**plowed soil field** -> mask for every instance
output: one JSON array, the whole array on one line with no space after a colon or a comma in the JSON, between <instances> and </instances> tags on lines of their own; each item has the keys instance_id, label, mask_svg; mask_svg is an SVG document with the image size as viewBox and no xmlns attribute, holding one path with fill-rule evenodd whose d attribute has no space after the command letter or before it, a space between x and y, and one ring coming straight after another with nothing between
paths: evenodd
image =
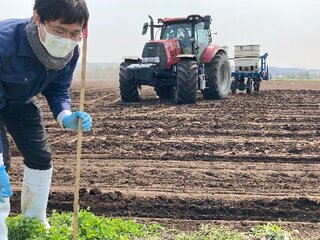
<instances>
[{"instance_id":1,"label":"plowed soil field","mask_svg":"<svg viewBox=\"0 0 320 240\"><path fill-rule=\"evenodd\" d=\"M101 82L89 82L86 93L85 110L93 115L94 126L92 132L84 134L83 145L80 203L82 208L90 208L94 213L107 216L135 218L142 222L158 221L168 226L184 230L195 230L202 223L223 225L242 230L247 230L258 223L281 220L283 225L300 231L300 236L320 239L320 83L274 82L263 83L260 94L248 96L244 94L230 95L226 100L212 101L203 100L200 95L196 105L175 105L169 102L163 102L158 99L151 88L145 87L142 91L143 101L135 104L121 104L117 84L105 84ZM39 101L43 108L47 128L53 152L54 174L48 209L73 211L73 196L77 135L73 132L64 132L52 117L44 99L39 96ZM15 192L12 202L12 213L20 213L20 191L23 165L19 152L12 148L13 159L11 177ZM75 86L71 92L76 110L79 99L79 90Z\"/></svg>"}]
</instances>

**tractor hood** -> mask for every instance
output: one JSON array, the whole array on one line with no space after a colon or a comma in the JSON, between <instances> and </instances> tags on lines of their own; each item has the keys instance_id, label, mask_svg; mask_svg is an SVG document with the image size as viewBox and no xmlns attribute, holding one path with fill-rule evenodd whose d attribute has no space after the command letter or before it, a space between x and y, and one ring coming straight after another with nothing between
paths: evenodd
<instances>
[{"instance_id":1,"label":"tractor hood","mask_svg":"<svg viewBox=\"0 0 320 240\"><path fill-rule=\"evenodd\" d=\"M144 49L143 48L142 59L143 63L155 63L161 67L163 69L169 69L173 66L172 65L177 63L178 61L179 63L179 58L177 58L177 55L181 54L181 49L180 44L178 39L170 39L166 40L153 40L146 43Z\"/></svg>"}]
</instances>

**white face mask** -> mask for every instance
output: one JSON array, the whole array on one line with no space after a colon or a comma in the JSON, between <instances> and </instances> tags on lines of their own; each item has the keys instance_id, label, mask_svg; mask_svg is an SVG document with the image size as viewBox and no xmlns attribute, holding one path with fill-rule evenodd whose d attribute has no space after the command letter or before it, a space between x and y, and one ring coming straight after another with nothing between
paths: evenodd
<instances>
[{"instance_id":1,"label":"white face mask","mask_svg":"<svg viewBox=\"0 0 320 240\"><path fill-rule=\"evenodd\" d=\"M51 56L58 58L63 58L65 57L77 46L78 42L74 40L66 38L59 37L52 34L48 33L43 24L39 25L42 26L45 32L46 36L45 41L42 41L39 29L38 30L40 40L43 45Z\"/></svg>"}]
</instances>

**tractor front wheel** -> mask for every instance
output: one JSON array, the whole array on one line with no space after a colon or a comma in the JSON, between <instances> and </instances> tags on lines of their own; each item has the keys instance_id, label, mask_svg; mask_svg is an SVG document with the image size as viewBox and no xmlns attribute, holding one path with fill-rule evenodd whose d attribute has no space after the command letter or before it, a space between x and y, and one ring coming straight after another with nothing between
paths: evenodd
<instances>
[{"instance_id":1,"label":"tractor front wheel","mask_svg":"<svg viewBox=\"0 0 320 240\"><path fill-rule=\"evenodd\" d=\"M132 102L139 102L140 100L140 98L137 85L133 82L128 80L127 77L127 67L131 64L128 62L122 62L120 66L119 79L120 87L120 91L121 99L122 101L127 103Z\"/></svg>"},{"instance_id":2,"label":"tractor front wheel","mask_svg":"<svg viewBox=\"0 0 320 240\"><path fill-rule=\"evenodd\" d=\"M231 69L228 57L224 52L218 52L211 62L205 65L205 70L207 81L207 88L203 90L202 94L205 99L219 99L226 98L229 92L232 81L231 76Z\"/></svg>"},{"instance_id":3,"label":"tractor front wheel","mask_svg":"<svg viewBox=\"0 0 320 240\"><path fill-rule=\"evenodd\" d=\"M175 102L178 104L182 104L195 103L196 101L197 88L198 78L198 66L197 61L193 60L186 59L182 59L177 65L177 85L175 95Z\"/></svg>"}]
</instances>

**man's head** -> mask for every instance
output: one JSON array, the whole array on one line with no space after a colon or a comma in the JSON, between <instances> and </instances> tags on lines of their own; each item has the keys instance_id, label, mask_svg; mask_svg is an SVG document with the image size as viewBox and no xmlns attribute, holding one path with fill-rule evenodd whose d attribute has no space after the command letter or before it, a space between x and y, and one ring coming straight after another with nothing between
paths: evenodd
<instances>
[{"instance_id":1,"label":"man's head","mask_svg":"<svg viewBox=\"0 0 320 240\"><path fill-rule=\"evenodd\" d=\"M89 14L85 0L35 0L34 8L33 10L37 13L40 18L40 21L43 25L46 21L50 22L59 20L60 24L79 24L84 30L86 27L88 22Z\"/></svg>"},{"instance_id":2,"label":"man's head","mask_svg":"<svg viewBox=\"0 0 320 240\"><path fill-rule=\"evenodd\" d=\"M72 38L70 39L78 40L76 36L80 36L82 32L86 27L88 23L89 14L85 0L35 0L34 11L33 17L36 24L39 29L41 24L45 26L48 33L61 37ZM41 30L40 34L43 39L45 34Z\"/></svg>"},{"instance_id":3,"label":"man's head","mask_svg":"<svg viewBox=\"0 0 320 240\"><path fill-rule=\"evenodd\" d=\"M37 25L40 39L50 54L56 57L62 57L72 50L76 43L81 41L83 30L87 27L89 16L89 14L85 0L35 0L33 18L36 25Z\"/></svg>"},{"instance_id":4,"label":"man's head","mask_svg":"<svg viewBox=\"0 0 320 240\"><path fill-rule=\"evenodd\" d=\"M178 28L177 34L177 38L180 40L184 39L186 34L184 29L180 28L179 30Z\"/></svg>"}]
</instances>

